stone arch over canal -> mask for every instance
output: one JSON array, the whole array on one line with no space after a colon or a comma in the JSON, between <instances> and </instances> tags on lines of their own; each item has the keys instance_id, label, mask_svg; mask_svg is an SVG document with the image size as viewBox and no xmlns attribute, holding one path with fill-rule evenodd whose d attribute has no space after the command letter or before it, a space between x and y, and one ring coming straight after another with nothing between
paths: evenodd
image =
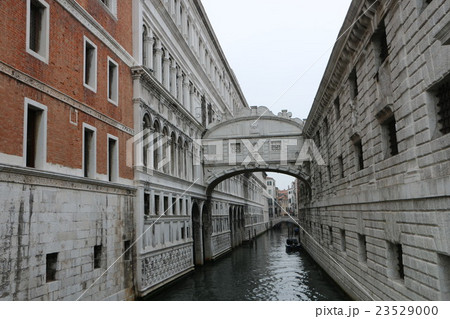
<instances>
[{"instance_id":1,"label":"stone arch over canal","mask_svg":"<svg viewBox=\"0 0 450 319\"><path fill-rule=\"evenodd\" d=\"M212 260L220 253L214 250L215 245L211 239L212 233L211 200L215 187L222 182L234 176L256 172L274 172L289 175L299 179L309 188L310 184L310 172L304 163L316 160L319 164L323 161L315 145L303 136L303 121L299 119L293 119L292 114L284 111L275 116L267 107L254 107L242 111L234 118L225 118L222 122L209 127L204 134L202 141L202 146L204 154L203 173L206 189L206 200L201 223L203 237L202 240L204 261ZM230 223L230 234L229 241L232 248L243 242L244 232L242 228L245 211L244 207L234 208L229 208Z\"/></svg>"}]
</instances>

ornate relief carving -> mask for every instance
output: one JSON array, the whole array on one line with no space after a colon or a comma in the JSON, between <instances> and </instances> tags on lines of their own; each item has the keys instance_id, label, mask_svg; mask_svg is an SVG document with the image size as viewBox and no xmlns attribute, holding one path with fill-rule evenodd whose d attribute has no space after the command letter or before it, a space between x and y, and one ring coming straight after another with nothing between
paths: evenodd
<instances>
[{"instance_id":1,"label":"ornate relief carving","mask_svg":"<svg viewBox=\"0 0 450 319\"><path fill-rule=\"evenodd\" d=\"M193 267L193 248L192 244L181 246L182 247L168 249L147 257L141 261L142 273L142 289L145 290L181 273L189 268Z\"/></svg>"},{"instance_id":2,"label":"ornate relief carving","mask_svg":"<svg viewBox=\"0 0 450 319\"><path fill-rule=\"evenodd\" d=\"M212 240L213 256L216 256L226 250L231 248L231 242L230 233L224 233L226 234L221 234L213 237Z\"/></svg>"}]
</instances>

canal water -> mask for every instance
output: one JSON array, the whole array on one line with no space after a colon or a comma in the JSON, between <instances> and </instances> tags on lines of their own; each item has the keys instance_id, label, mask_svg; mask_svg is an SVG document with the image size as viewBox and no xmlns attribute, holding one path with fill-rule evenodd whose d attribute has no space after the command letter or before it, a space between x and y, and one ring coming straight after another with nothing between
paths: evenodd
<instances>
[{"instance_id":1,"label":"canal water","mask_svg":"<svg viewBox=\"0 0 450 319\"><path fill-rule=\"evenodd\" d=\"M170 286L161 290L150 296L145 300L164 301L294 301L344 301L351 300L339 286L322 270L306 252L302 251L288 254L285 250L285 243L287 238L288 228L284 224L281 228L271 230L256 239L252 247L248 246L243 246L234 250L227 256L215 262L202 267L198 267L194 272L179 280Z\"/></svg>"}]
</instances>

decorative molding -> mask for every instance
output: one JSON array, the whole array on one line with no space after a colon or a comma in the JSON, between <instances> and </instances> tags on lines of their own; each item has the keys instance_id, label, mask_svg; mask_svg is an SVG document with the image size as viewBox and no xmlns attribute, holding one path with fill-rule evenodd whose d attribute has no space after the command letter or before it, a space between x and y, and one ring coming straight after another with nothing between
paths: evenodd
<instances>
[{"instance_id":1,"label":"decorative molding","mask_svg":"<svg viewBox=\"0 0 450 319\"><path fill-rule=\"evenodd\" d=\"M124 132L131 135L134 135L134 130L107 116L101 113L87 105L82 103L50 86L32 77L27 74L8 65L2 61L0 61L0 72L20 82L44 93L78 110L99 120Z\"/></svg>"}]
</instances>

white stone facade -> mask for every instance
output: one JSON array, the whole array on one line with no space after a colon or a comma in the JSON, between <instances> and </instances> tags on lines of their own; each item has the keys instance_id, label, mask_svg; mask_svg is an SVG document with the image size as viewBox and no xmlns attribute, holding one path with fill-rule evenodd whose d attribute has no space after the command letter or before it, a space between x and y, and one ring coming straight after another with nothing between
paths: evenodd
<instances>
[{"instance_id":1,"label":"white stone facade","mask_svg":"<svg viewBox=\"0 0 450 319\"><path fill-rule=\"evenodd\" d=\"M449 272L450 262L450 139L446 127L444 107L448 108L448 96L437 96L439 89L449 81L450 71L449 55L450 0L420 1L353 1L342 30L350 29L336 44L312 109L305 125L305 134L315 140L327 164L323 166L311 165L312 177L312 191L303 191L301 212L303 244L319 264L355 299L370 300L450 300Z\"/></svg>"}]
</instances>

